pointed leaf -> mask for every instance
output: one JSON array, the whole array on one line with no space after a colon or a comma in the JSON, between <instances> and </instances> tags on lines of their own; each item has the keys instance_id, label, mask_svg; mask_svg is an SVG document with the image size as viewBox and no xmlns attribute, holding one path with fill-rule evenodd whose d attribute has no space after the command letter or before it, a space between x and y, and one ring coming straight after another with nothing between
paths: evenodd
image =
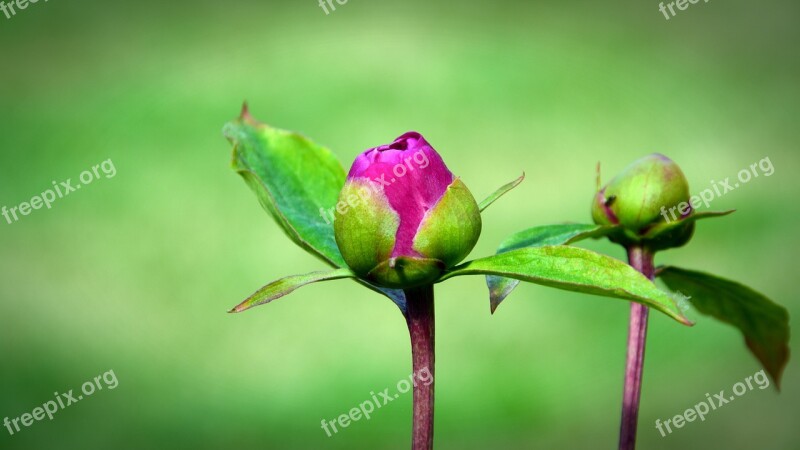
<instances>
[{"instance_id":1,"label":"pointed leaf","mask_svg":"<svg viewBox=\"0 0 800 450\"><path fill-rule=\"evenodd\" d=\"M736 211L734 210L727 210L729 211L716 212L712 211L696 212L693 213L684 219L678 220L660 222L651 228L647 230L643 237L644 239L648 239L658 235L665 234L670 231L701 219L720 217L726 216Z\"/></svg>"},{"instance_id":2,"label":"pointed leaf","mask_svg":"<svg viewBox=\"0 0 800 450\"><path fill-rule=\"evenodd\" d=\"M711 316L740 330L744 336L748 347L779 386L782 373L788 361L789 355L788 341L790 336L788 312L785 308L773 302L762 294L744 285L708 274L674 267L663 267L657 272L657 276L671 289L689 297L692 304L700 313Z\"/></svg>"},{"instance_id":3,"label":"pointed leaf","mask_svg":"<svg viewBox=\"0 0 800 450\"><path fill-rule=\"evenodd\" d=\"M583 224L557 224L530 228L517 233L504 240L498 249L497 253L502 253L526 247L539 247L551 245L564 245L573 243L584 239L602 237L618 228L614 226L607 226ZM519 284L519 280L495 276L487 276L486 280L489 288L492 314L499 305Z\"/></svg>"},{"instance_id":4,"label":"pointed leaf","mask_svg":"<svg viewBox=\"0 0 800 450\"><path fill-rule=\"evenodd\" d=\"M292 241L334 267L347 267L335 242L331 215L327 213L338 201L338 197L345 181L345 171L331 152L296 133L270 127L255 120L249 113L245 104L239 118L225 125L223 132L233 146L232 167L240 174L255 193L262 205ZM359 283L391 299L405 313L405 295L402 290L388 289L376 286L359 279Z\"/></svg>"},{"instance_id":5,"label":"pointed leaf","mask_svg":"<svg viewBox=\"0 0 800 450\"><path fill-rule=\"evenodd\" d=\"M627 264L613 258L581 248L569 246L547 246L535 248L524 248L472 261L461 265L447 272L439 281L457 276L470 275L497 275L571 291L623 299L640 303L658 310L686 325L692 324L682 313L673 299L666 293L658 289L655 284Z\"/></svg>"},{"instance_id":6,"label":"pointed leaf","mask_svg":"<svg viewBox=\"0 0 800 450\"><path fill-rule=\"evenodd\" d=\"M225 125L223 132L233 145L232 167L240 174L255 193L263 206L296 244L334 266L341 267L345 265L335 241L331 217L320 212L330 210L337 202L339 194L345 182L345 173L340 163L329 150L296 133L274 128L258 122L250 116L245 107L240 118Z\"/></svg>"},{"instance_id":7,"label":"pointed leaf","mask_svg":"<svg viewBox=\"0 0 800 450\"><path fill-rule=\"evenodd\" d=\"M498 189L488 197L479 204L479 208L480 212L482 212L498 199L511 190L518 186L525 178L524 172L519 178L503 186Z\"/></svg>"},{"instance_id":8,"label":"pointed leaf","mask_svg":"<svg viewBox=\"0 0 800 450\"><path fill-rule=\"evenodd\" d=\"M514 234L502 242L498 249L498 253L502 253L526 247L537 247L570 244L584 239L601 237L606 235L617 228L616 226L608 226L584 224L574 224L568 223L543 226L533 227Z\"/></svg>"},{"instance_id":9,"label":"pointed leaf","mask_svg":"<svg viewBox=\"0 0 800 450\"><path fill-rule=\"evenodd\" d=\"M316 282L346 278L353 278L356 276L348 269L337 269L332 271L316 272L300 275L294 275L277 280L261 288L229 312L236 313L244 311L253 307L267 303L284 296L303 286Z\"/></svg>"}]
</instances>

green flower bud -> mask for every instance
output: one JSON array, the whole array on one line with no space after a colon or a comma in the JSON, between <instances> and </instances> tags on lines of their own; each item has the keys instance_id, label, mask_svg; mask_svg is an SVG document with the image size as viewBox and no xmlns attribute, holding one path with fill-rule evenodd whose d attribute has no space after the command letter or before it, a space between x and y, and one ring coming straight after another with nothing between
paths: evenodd
<instances>
[{"instance_id":1,"label":"green flower bud","mask_svg":"<svg viewBox=\"0 0 800 450\"><path fill-rule=\"evenodd\" d=\"M688 183L683 173L677 164L662 154L652 154L636 161L626 168L596 194L592 204L592 215L594 222L600 225L619 225L622 229L611 236L612 241L625 245L644 242L654 250L684 245L689 239L694 229L693 224L688 223L681 227L671 228L666 233L653 235L647 231L673 218L667 213L677 210L682 203L685 209L674 216L680 221L694 213L688 204L690 196Z\"/></svg>"}]
</instances>

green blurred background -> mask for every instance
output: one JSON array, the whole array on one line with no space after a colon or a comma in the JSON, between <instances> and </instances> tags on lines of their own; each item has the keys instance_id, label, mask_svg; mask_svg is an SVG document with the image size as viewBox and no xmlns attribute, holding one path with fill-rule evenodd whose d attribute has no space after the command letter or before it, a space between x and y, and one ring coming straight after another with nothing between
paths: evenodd
<instances>
[{"instance_id":1,"label":"green blurred background","mask_svg":"<svg viewBox=\"0 0 800 450\"><path fill-rule=\"evenodd\" d=\"M326 15L315 2L119 2L55 1L34 3L9 20L0 14L0 205L13 206L111 157L118 172L10 225L0 221L0 417L16 417L107 370L114 370L120 386L100 392L12 436L0 427L0 449L407 449L410 437L410 393L329 439L319 426L410 374L410 351L404 320L392 302L348 280L310 286L272 304L235 316L224 312L269 280L325 267L285 238L229 164L230 148L220 131L246 98L255 117L279 127L296 130L333 149L346 166L359 152L413 129L422 132L479 199L525 170L527 181L484 213L484 234L472 256L491 254L505 235L536 224L588 220L597 162L602 161L606 180L635 158L658 150L682 165L695 193L768 156L776 171L713 201L712 210L738 209L732 217L700 223L691 246L661 254L658 260L742 280L789 308L797 330L800 311L794 284L799 208L797 200L800 6L796 1L702 1L667 22L654 0L611 2L371 2L352 0ZM491 317L483 279L466 276L437 287L436 445L438 449L616 448L628 310L628 303L524 285ZM691 312L698 325L687 329L659 314L652 315L639 434L640 449L800 449L800 379L796 357L785 370L783 391L757 390L662 439L653 426L656 419L665 420L761 369L734 329ZM622 250L602 241L586 246L623 258Z\"/></svg>"}]
</instances>

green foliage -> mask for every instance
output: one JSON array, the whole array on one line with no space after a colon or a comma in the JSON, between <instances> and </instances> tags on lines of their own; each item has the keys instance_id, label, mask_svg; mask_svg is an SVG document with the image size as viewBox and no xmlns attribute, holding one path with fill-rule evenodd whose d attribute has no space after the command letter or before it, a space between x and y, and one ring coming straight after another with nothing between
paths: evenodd
<instances>
[{"instance_id":1,"label":"green foliage","mask_svg":"<svg viewBox=\"0 0 800 450\"><path fill-rule=\"evenodd\" d=\"M737 282L728 280L704 273L668 266L658 270L657 276L672 290L688 296L693 306L703 314L711 316L725 323L732 325L741 331L748 347L779 386L782 373L788 361L789 355L788 341L790 336L788 311L783 307L775 303L762 294Z\"/></svg>"},{"instance_id":2,"label":"green foliage","mask_svg":"<svg viewBox=\"0 0 800 450\"><path fill-rule=\"evenodd\" d=\"M604 236L617 228L613 226L578 224L559 224L533 227L514 234L503 241L499 247L497 253L503 253L522 248L570 244L586 238L595 238ZM491 311L494 312L499 305L516 287L520 281L516 279L490 275L486 279L490 294Z\"/></svg>"},{"instance_id":3,"label":"green foliage","mask_svg":"<svg viewBox=\"0 0 800 450\"><path fill-rule=\"evenodd\" d=\"M445 274L441 281L457 276L470 275L491 275L514 278L520 280L561 289L629 300L649 306L664 313L687 326L692 324L682 313L672 298L658 288L648 279L628 265L611 257L577 247L567 246L546 246L533 248L524 248L472 261L456 267Z\"/></svg>"},{"instance_id":4,"label":"green foliage","mask_svg":"<svg viewBox=\"0 0 800 450\"><path fill-rule=\"evenodd\" d=\"M303 286L316 282L346 278L352 278L356 276L348 269L344 268L340 268L332 271L316 272L300 275L289 276L272 282L258 290L244 301L228 312L241 312L256 306L267 303L284 296Z\"/></svg>"},{"instance_id":5,"label":"green foliage","mask_svg":"<svg viewBox=\"0 0 800 450\"><path fill-rule=\"evenodd\" d=\"M297 133L274 128L258 122L250 116L245 107L240 117L225 126L223 132L233 145L232 167L241 175L256 194L262 206L266 209L292 241L335 267L344 267L344 261L336 244L332 225L324 220L320 213L334 206L345 181L345 173L341 165L331 152Z\"/></svg>"},{"instance_id":6,"label":"green foliage","mask_svg":"<svg viewBox=\"0 0 800 450\"><path fill-rule=\"evenodd\" d=\"M276 129L255 121L245 109L240 118L226 125L225 133L234 146L233 166L245 179L257 195L261 203L294 242L335 267L346 266L340 248L355 262L355 274L347 270L288 277L268 284L238 306L234 311L241 311L283 296L308 283L357 276L357 281L392 298L405 313L405 300L399 288L442 281L455 276L474 274L490 275L490 295L493 310L520 280L568 290L631 300L651 306L684 323L688 324L672 300L636 271L618 260L586 250L561 246L512 250L520 248L564 243L607 234L615 227L581 225L563 225L530 229L509 238L501 247L501 254L467 263L447 273L445 269L463 259L473 247L480 234L480 210L519 184L524 176L500 188L479 206L460 180L456 180L422 225L414 244L417 251L444 255L440 258L387 258L394 240L387 240L376 247L373 241L389 235L397 226L397 218L387 213L388 203L380 197L349 206L344 213L337 209L333 225L319 213L358 196L357 191L371 187L356 185L344 186L344 170L330 151L295 133ZM373 222L377 227L364 226Z\"/></svg>"},{"instance_id":7,"label":"green foliage","mask_svg":"<svg viewBox=\"0 0 800 450\"><path fill-rule=\"evenodd\" d=\"M297 133L278 129L256 121L248 112L245 105L239 118L225 125L223 132L233 146L232 167L241 175L257 196L259 201L293 242L334 267L345 267L344 260L335 241L333 224L321 215L335 206L345 180L345 171L331 152ZM361 284L391 299L405 314L405 294L400 290L386 289L358 280Z\"/></svg>"},{"instance_id":8,"label":"green foliage","mask_svg":"<svg viewBox=\"0 0 800 450\"><path fill-rule=\"evenodd\" d=\"M518 186L525 178L524 172L520 177L515 180L504 185L499 188L493 193L479 204L479 210L482 212L497 200L511 190Z\"/></svg>"}]
</instances>

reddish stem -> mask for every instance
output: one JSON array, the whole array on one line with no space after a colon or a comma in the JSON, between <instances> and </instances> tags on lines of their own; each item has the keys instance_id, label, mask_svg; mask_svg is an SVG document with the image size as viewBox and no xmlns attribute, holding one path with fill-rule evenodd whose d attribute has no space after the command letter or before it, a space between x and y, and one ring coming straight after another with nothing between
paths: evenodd
<instances>
[{"instance_id":1,"label":"reddish stem","mask_svg":"<svg viewBox=\"0 0 800 450\"><path fill-rule=\"evenodd\" d=\"M430 383L426 384L418 381L414 382L413 395L413 417L412 450L431 450L433 445L435 361L434 342L435 327L434 312L434 299L433 286L424 286L405 290L407 305L407 320L412 348L413 373L416 374L415 380L419 378L420 373L429 372Z\"/></svg>"},{"instance_id":2,"label":"reddish stem","mask_svg":"<svg viewBox=\"0 0 800 450\"><path fill-rule=\"evenodd\" d=\"M631 303L626 365L619 445L620 450L635 450L638 413L640 400L646 338L648 314L649 308L639 303ZM631 266L650 279L654 280L654 256L646 248L635 246L627 248L629 262Z\"/></svg>"}]
</instances>

